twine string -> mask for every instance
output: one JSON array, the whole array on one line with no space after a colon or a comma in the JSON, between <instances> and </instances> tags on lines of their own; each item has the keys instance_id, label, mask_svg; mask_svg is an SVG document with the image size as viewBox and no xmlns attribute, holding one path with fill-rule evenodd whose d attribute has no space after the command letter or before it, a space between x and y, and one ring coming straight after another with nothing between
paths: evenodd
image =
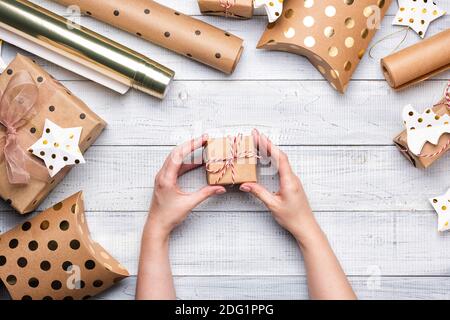
<instances>
[{"instance_id":1,"label":"twine string","mask_svg":"<svg viewBox=\"0 0 450 320\"><path fill-rule=\"evenodd\" d=\"M252 150L241 150L241 145L243 138L243 134L239 134L236 136L228 136L226 139L230 146L230 150L229 154L222 158L215 158L209 159L206 163L206 171L212 174L219 174L214 184L218 184L223 178L228 171L231 170L232 185L234 185L236 181L237 172L236 168L236 164L240 159L261 158ZM210 166L216 163L222 163L222 166L216 169L211 169Z\"/></svg>"},{"instance_id":2,"label":"twine string","mask_svg":"<svg viewBox=\"0 0 450 320\"><path fill-rule=\"evenodd\" d=\"M220 6L224 8L225 10L225 16L226 18L229 14L229 9L233 7L236 4L236 0L219 0Z\"/></svg>"}]
</instances>

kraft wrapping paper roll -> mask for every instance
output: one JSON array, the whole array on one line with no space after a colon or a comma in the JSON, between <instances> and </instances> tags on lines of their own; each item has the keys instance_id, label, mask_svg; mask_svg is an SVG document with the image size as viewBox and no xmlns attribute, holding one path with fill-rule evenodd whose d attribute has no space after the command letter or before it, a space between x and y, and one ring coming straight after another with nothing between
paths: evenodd
<instances>
[{"instance_id":1,"label":"kraft wrapping paper roll","mask_svg":"<svg viewBox=\"0 0 450 320\"><path fill-rule=\"evenodd\" d=\"M342 93L346 90L352 76L377 30L380 22L389 7L391 0L323 0L319 1L309 0L284 0L284 6L283 13L275 23L269 24L258 44L258 48L290 52L306 57L330 83L332 87Z\"/></svg>"},{"instance_id":2,"label":"kraft wrapping paper roll","mask_svg":"<svg viewBox=\"0 0 450 320\"><path fill-rule=\"evenodd\" d=\"M418 43L386 57L381 60L381 64L384 75L389 85L395 89L402 89L427 79L450 68L450 29L446 30Z\"/></svg>"},{"instance_id":3,"label":"kraft wrapping paper roll","mask_svg":"<svg viewBox=\"0 0 450 320\"><path fill-rule=\"evenodd\" d=\"M66 19L32 3L25 0L0 0L0 38L10 43L79 74L102 84L123 94L131 87L135 88L159 98L163 98L174 75L173 71L138 53L90 30L74 24Z\"/></svg>"},{"instance_id":4,"label":"kraft wrapping paper roll","mask_svg":"<svg viewBox=\"0 0 450 320\"><path fill-rule=\"evenodd\" d=\"M233 72L240 58L243 48L243 40L227 32L174 10L151 0L52 0L67 6L75 5L79 7L81 11L99 20L139 36L158 45L193 59L228 74Z\"/></svg>"}]
</instances>

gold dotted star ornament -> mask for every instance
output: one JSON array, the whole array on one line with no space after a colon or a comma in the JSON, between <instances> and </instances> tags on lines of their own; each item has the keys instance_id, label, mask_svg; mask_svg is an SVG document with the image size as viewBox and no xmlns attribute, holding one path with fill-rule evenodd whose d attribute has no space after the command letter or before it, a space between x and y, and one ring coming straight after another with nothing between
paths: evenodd
<instances>
[{"instance_id":1,"label":"gold dotted star ornament","mask_svg":"<svg viewBox=\"0 0 450 320\"><path fill-rule=\"evenodd\" d=\"M85 163L85 160L79 148L79 143L82 130L82 127L70 128L62 128L46 118L43 136L27 150L44 161L51 177L53 177L65 167L65 166Z\"/></svg>"},{"instance_id":2,"label":"gold dotted star ornament","mask_svg":"<svg viewBox=\"0 0 450 320\"><path fill-rule=\"evenodd\" d=\"M442 232L446 231L450 229L450 188L444 195L437 197L436 197L429 199L430 202L436 211L438 215L438 231Z\"/></svg>"},{"instance_id":3,"label":"gold dotted star ornament","mask_svg":"<svg viewBox=\"0 0 450 320\"><path fill-rule=\"evenodd\" d=\"M393 25L405 26L409 27L415 31L423 39L429 26L429 24L440 17L444 16L446 12L438 7L434 1L430 0L399 0L399 9L393 22Z\"/></svg>"}]
</instances>

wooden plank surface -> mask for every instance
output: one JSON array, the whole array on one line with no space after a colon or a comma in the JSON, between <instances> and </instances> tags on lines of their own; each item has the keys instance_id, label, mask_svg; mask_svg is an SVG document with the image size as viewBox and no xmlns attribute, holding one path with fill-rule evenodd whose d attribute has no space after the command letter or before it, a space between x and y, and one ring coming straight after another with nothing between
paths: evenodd
<instances>
[{"instance_id":1,"label":"wooden plank surface","mask_svg":"<svg viewBox=\"0 0 450 320\"><path fill-rule=\"evenodd\" d=\"M450 271L449 235L437 233L437 217L426 199L445 192L448 186L450 161L447 156L426 171L414 169L392 145L392 137L402 130L401 108L411 102L420 110L439 101L450 72L445 73L405 91L395 92L388 87L380 71L378 60L392 50L401 39L400 34L379 44L374 50L374 59L364 57L345 95L337 94L306 59L290 54L256 50L255 46L265 27L266 19L260 10L253 20L246 21L200 16L196 1L164 0L165 4L243 37L246 47L240 64L233 76L227 76L88 17L81 20L84 25L133 48L176 70L176 79L165 101L159 101L136 91L121 96L41 59L36 60L108 122L108 128L86 155L88 163L73 170L41 206L41 210L80 190L85 192L87 215L93 238L106 248L128 268L133 276L97 298L102 299L133 299L134 295L141 232L153 188L153 179L171 147L203 132L220 135L230 132L246 132L255 127L266 133L288 153L295 171L301 176L317 218L328 236L359 297L363 299L449 299ZM185 299L304 299L308 297L302 257L291 237L275 223L264 207L256 199L231 189L226 195L214 198L197 208L184 224L175 231L171 240L171 256L178 298ZM6 231L25 220L0 203L0 232ZM182 178L179 184L186 190L195 190L205 183L204 171L199 169ZM271 190L277 190L278 178L266 162L260 169L261 182ZM381 39L400 28L390 25L397 8L394 2L375 39ZM446 16L430 25L429 36L450 27L450 17ZM67 17L66 9L47 0L34 1ZM4 56L8 62L20 49L5 45ZM403 47L420 40L411 32ZM450 12L450 2L440 0L438 5ZM0 298L6 298L6 293L0 289Z\"/></svg>"}]
</instances>

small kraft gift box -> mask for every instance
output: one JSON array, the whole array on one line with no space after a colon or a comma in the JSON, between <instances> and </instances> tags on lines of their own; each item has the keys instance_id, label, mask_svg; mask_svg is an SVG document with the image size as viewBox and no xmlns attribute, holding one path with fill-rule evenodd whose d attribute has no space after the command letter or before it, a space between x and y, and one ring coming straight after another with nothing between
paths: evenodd
<instances>
[{"instance_id":1,"label":"small kraft gift box","mask_svg":"<svg viewBox=\"0 0 450 320\"><path fill-rule=\"evenodd\" d=\"M252 136L245 136L238 134L239 135L207 140L204 153L206 167L208 185L228 185L241 184L247 182L257 182L257 162L258 156L255 148L254 141Z\"/></svg>"},{"instance_id":2,"label":"small kraft gift box","mask_svg":"<svg viewBox=\"0 0 450 320\"><path fill-rule=\"evenodd\" d=\"M449 100L444 99L434 106L425 110L423 113L418 112L410 105L406 106L403 111L403 118L406 129L394 138L394 143L406 158L417 168L427 168L432 165L435 161L443 157L450 147L450 109L449 105L450 97L449 91Z\"/></svg>"},{"instance_id":3,"label":"small kraft gift box","mask_svg":"<svg viewBox=\"0 0 450 320\"><path fill-rule=\"evenodd\" d=\"M253 0L198 0L198 3L201 13L205 15L213 15L220 16L231 17L239 19L248 19L252 18L253 14Z\"/></svg>"},{"instance_id":4,"label":"small kraft gift box","mask_svg":"<svg viewBox=\"0 0 450 320\"><path fill-rule=\"evenodd\" d=\"M0 76L0 196L19 213L24 214L35 210L51 191L65 176L70 170L70 166L64 166L61 171L51 173L52 165L47 167L43 161L33 154L30 147L43 137L45 124L51 122L62 128L72 128L81 133L77 150L80 155L92 145L107 124L85 104L29 58L18 54ZM69 148L69 144L59 146L55 141L55 147ZM56 153L51 156L56 160ZM45 127L46 133L51 129ZM65 156L63 162L69 158ZM82 161L77 159L75 163ZM73 139L74 135L69 138Z\"/></svg>"}]
</instances>

